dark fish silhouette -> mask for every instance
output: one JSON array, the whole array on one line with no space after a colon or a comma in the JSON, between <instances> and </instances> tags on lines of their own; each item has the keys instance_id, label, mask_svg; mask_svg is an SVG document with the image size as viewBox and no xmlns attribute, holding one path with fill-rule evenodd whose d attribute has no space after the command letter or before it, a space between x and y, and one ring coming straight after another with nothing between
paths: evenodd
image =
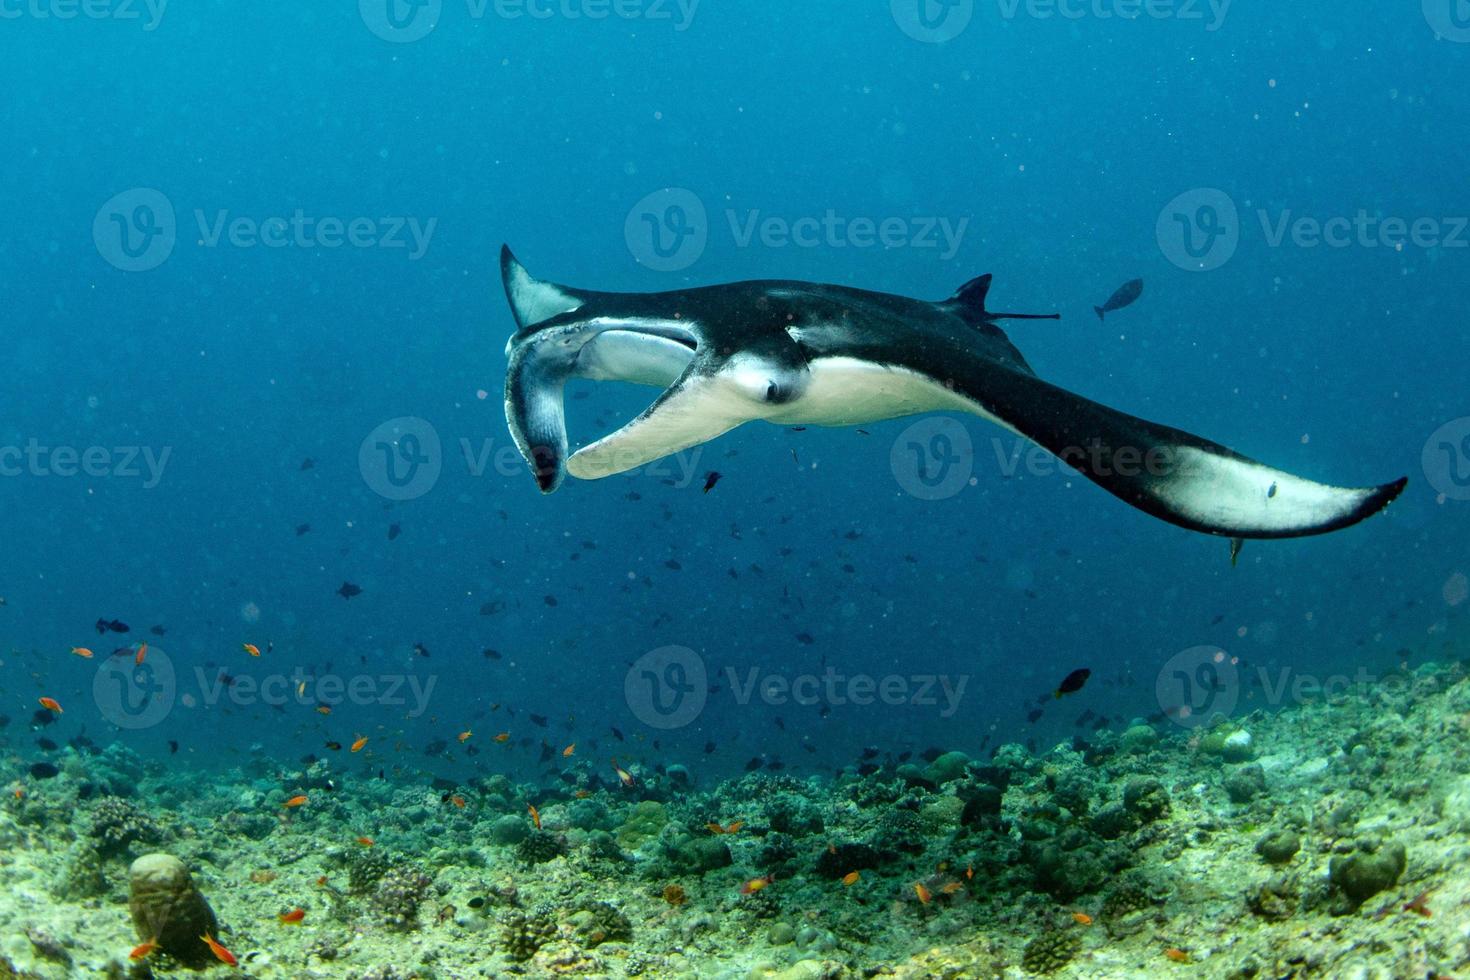
<instances>
[{"instance_id":1,"label":"dark fish silhouette","mask_svg":"<svg viewBox=\"0 0 1470 980\"><path fill-rule=\"evenodd\" d=\"M498 650L491 648L486 648L481 652L486 659L496 660L500 660L502 656Z\"/></svg>"},{"instance_id":2,"label":"dark fish silhouette","mask_svg":"<svg viewBox=\"0 0 1470 980\"><path fill-rule=\"evenodd\" d=\"M308 522L297 526L295 531L296 536L303 536L311 531L311 526Z\"/></svg>"},{"instance_id":3,"label":"dark fish silhouette","mask_svg":"<svg viewBox=\"0 0 1470 980\"><path fill-rule=\"evenodd\" d=\"M1100 321L1103 321L1107 313L1122 309L1134 303L1141 295L1143 288L1143 279L1135 279L1127 282L1119 287L1102 307L1093 307Z\"/></svg>"},{"instance_id":4,"label":"dark fish silhouette","mask_svg":"<svg viewBox=\"0 0 1470 980\"><path fill-rule=\"evenodd\" d=\"M308 457L308 458L303 459L299 467L299 471L306 471L315 467L314 459Z\"/></svg>"},{"instance_id":5,"label":"dark fish silhouette","mask_svg":"<svg viewBox=\"0 0 1470 980\"><path fill-rule=\"evenodd\" d=\"M150 630L150 634L157 636L165 636L167 631L165 627L161 625L154 625Z\"/></svg>"},{"instance_id":6,"label":"dark fish silhouette","mask_svg":"<svg viewBox=\"0 0 1470 980\"><path fill-rule=\"evenodd\" d=\"M710 471L707 476L703 489L704 494L710 492L723 476L719 471Z\"/></svg>"},{"instance_id":7,"label":"dark fish silhouette","mask_svg":"<svg viewBox=\"0 0 1470 980\"><path fill-rule=\"evenodd\" d=\"M337 592L345 601L361 594L363 590L357 585L345 580Z\"/></svg>"},{"instance_id":8,"label":"dark fish silhouette","mask_svg":"<svg viewBox=\"0 0 1470 980\"><path fill-rule=\"evenodd\" d=\"M130 631L130 627L125 623L115 619L109 621L99 618L94 626L99 634L105 634L110 631L111 632L126 633Z\"/></svg>"},{"instance_id":9,"label":"dark fish silhouette","mask_svg":"<svg viewBox=\"0 0 1470 980\"><path fill-rule=\"evenodd\" d=\"M1080 668L1069 673L1061 682L1052 696L1058 699L1066 695L1078 692L1082 689L1091 674L1090 669Z\"/></svg>"},{"instance_id":10,"label":"dark fish silhouette","mask_svg":"<svg viewBox=\"0 0 1470 980\"><path fill-rule=\"evenodd\" d=\"M401 533L401 525L397 523L392 523L388 529L387 536L389 541L395 540Z\"/></svg>"}]
</instances>

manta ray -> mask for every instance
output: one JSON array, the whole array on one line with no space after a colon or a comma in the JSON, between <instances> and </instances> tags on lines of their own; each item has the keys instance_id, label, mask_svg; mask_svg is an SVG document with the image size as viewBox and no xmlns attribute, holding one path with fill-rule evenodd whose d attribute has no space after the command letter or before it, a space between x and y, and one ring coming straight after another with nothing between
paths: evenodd
<instances>
[{"instance_id":1,"label":"manta ray","mask_svg":"<svg viewBox=\"0 0 1470 980\"><path fill-rule=\"evenodd\" d=\"M1405 487L1407 479L1364 488L1331 486L1275 469L1209 440L1109 408L1039 378L997 321L1058 318L1056 314L995 313L986 309L991 275L973 279L944 301L933 302L843 286L794 281L749 281L649 293L598 292L535 279L506 246L500 256L505 290L518 330L508 340L505 415L514 440L544 494L556 490L567 474L588 481L618 474L711 440L751 420L786 425L850 426L930 412L963 412L980 416L1037 443L1126 503L1179 527L1233 539L1232 555L1243 539L1296 537L1326 533L1353 525L1386 507ZM570 453L562 399L565 383L572 377L630 382L664 389L646 410L615 431Z\"/></svg>"}]
</instances>

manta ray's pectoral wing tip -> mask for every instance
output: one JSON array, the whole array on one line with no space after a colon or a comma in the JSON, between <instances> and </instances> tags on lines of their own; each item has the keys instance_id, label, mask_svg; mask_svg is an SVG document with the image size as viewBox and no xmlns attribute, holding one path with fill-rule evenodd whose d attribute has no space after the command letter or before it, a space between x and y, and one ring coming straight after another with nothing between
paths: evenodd
<instances>
[{"instance_id":1,"label":"manta ray's pectoral wing tip","mask_svg":"<svg viewBox=\"0 0 1470 980\"><path fill-rule=\"evenodd\" d=\"M1366 518L1382 510L1399 497L1408 484L1408 477L1405 476L1372 489L1365 500L1362 511L1362 517Z\"/></svg>"}]
</instances>

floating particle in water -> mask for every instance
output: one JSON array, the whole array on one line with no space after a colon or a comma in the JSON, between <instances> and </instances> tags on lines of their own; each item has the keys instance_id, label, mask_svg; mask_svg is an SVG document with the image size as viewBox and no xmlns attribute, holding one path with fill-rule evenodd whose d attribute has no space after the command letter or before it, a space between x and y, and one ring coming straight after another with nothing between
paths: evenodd
<instances>
[{"instance_id":1,"label":"floating particle in water","mask_svg":"<svg viewBox=\"0 0 1470 980\"><path fill-rule=\"evenodd\" d=\"M1463 604L1470 596L1470 579L1462 572L1456 572L1447 579L1442 589L1442 595L1446 603L1453 607Z\"/></svg>"},{"instance_id":2,"label":"floating particle in water","mask_svg":"<svg viewBox=\"0 0 1470 980\"><path fill-rule=\"evenodd\" d=\"M254 601L247 601L241 606L240 613L242 619L247 623L253 624L258 622L261 614L261 609Z\"/></svg>"}]
</instances>

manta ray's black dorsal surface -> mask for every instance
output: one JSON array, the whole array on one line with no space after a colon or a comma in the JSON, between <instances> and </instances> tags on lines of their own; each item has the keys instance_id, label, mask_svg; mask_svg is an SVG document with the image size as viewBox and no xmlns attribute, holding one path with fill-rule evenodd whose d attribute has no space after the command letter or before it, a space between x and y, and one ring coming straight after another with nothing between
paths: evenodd
<instances>
[{"instance_id":1,"label":"manta ray's black dorsal surface","mask_svg":"<svg viewBox=\"0 0 1470 980\"><path fill-rule=\"evenodd\" d=\"M995 321L1028 316L988 312L989 275L970 281L948 300L932 302L844 287L793 281L752 281L657 293L609 293L577 289L534 279L506 247L501 254L505 289L518 329L509 341L505 404L510 431L545 493L557 489L566 473L585 480L618 474L707 441L745 422L758 419L785 425L853 425L933 411L964 411L979 415L1034 440L1123 501L1168 522L1199 532L1236 538L1289 538L1324 533L1353 525L1387 506L1403 489L1406 479L1368 488L1333 487L1277 470L1190 433L1123 414L1039 379ZM647 384L665 389L648 409L620 429L569 454L563 407L563 385L572 376Z\"/></svg>"}]
</instances>

